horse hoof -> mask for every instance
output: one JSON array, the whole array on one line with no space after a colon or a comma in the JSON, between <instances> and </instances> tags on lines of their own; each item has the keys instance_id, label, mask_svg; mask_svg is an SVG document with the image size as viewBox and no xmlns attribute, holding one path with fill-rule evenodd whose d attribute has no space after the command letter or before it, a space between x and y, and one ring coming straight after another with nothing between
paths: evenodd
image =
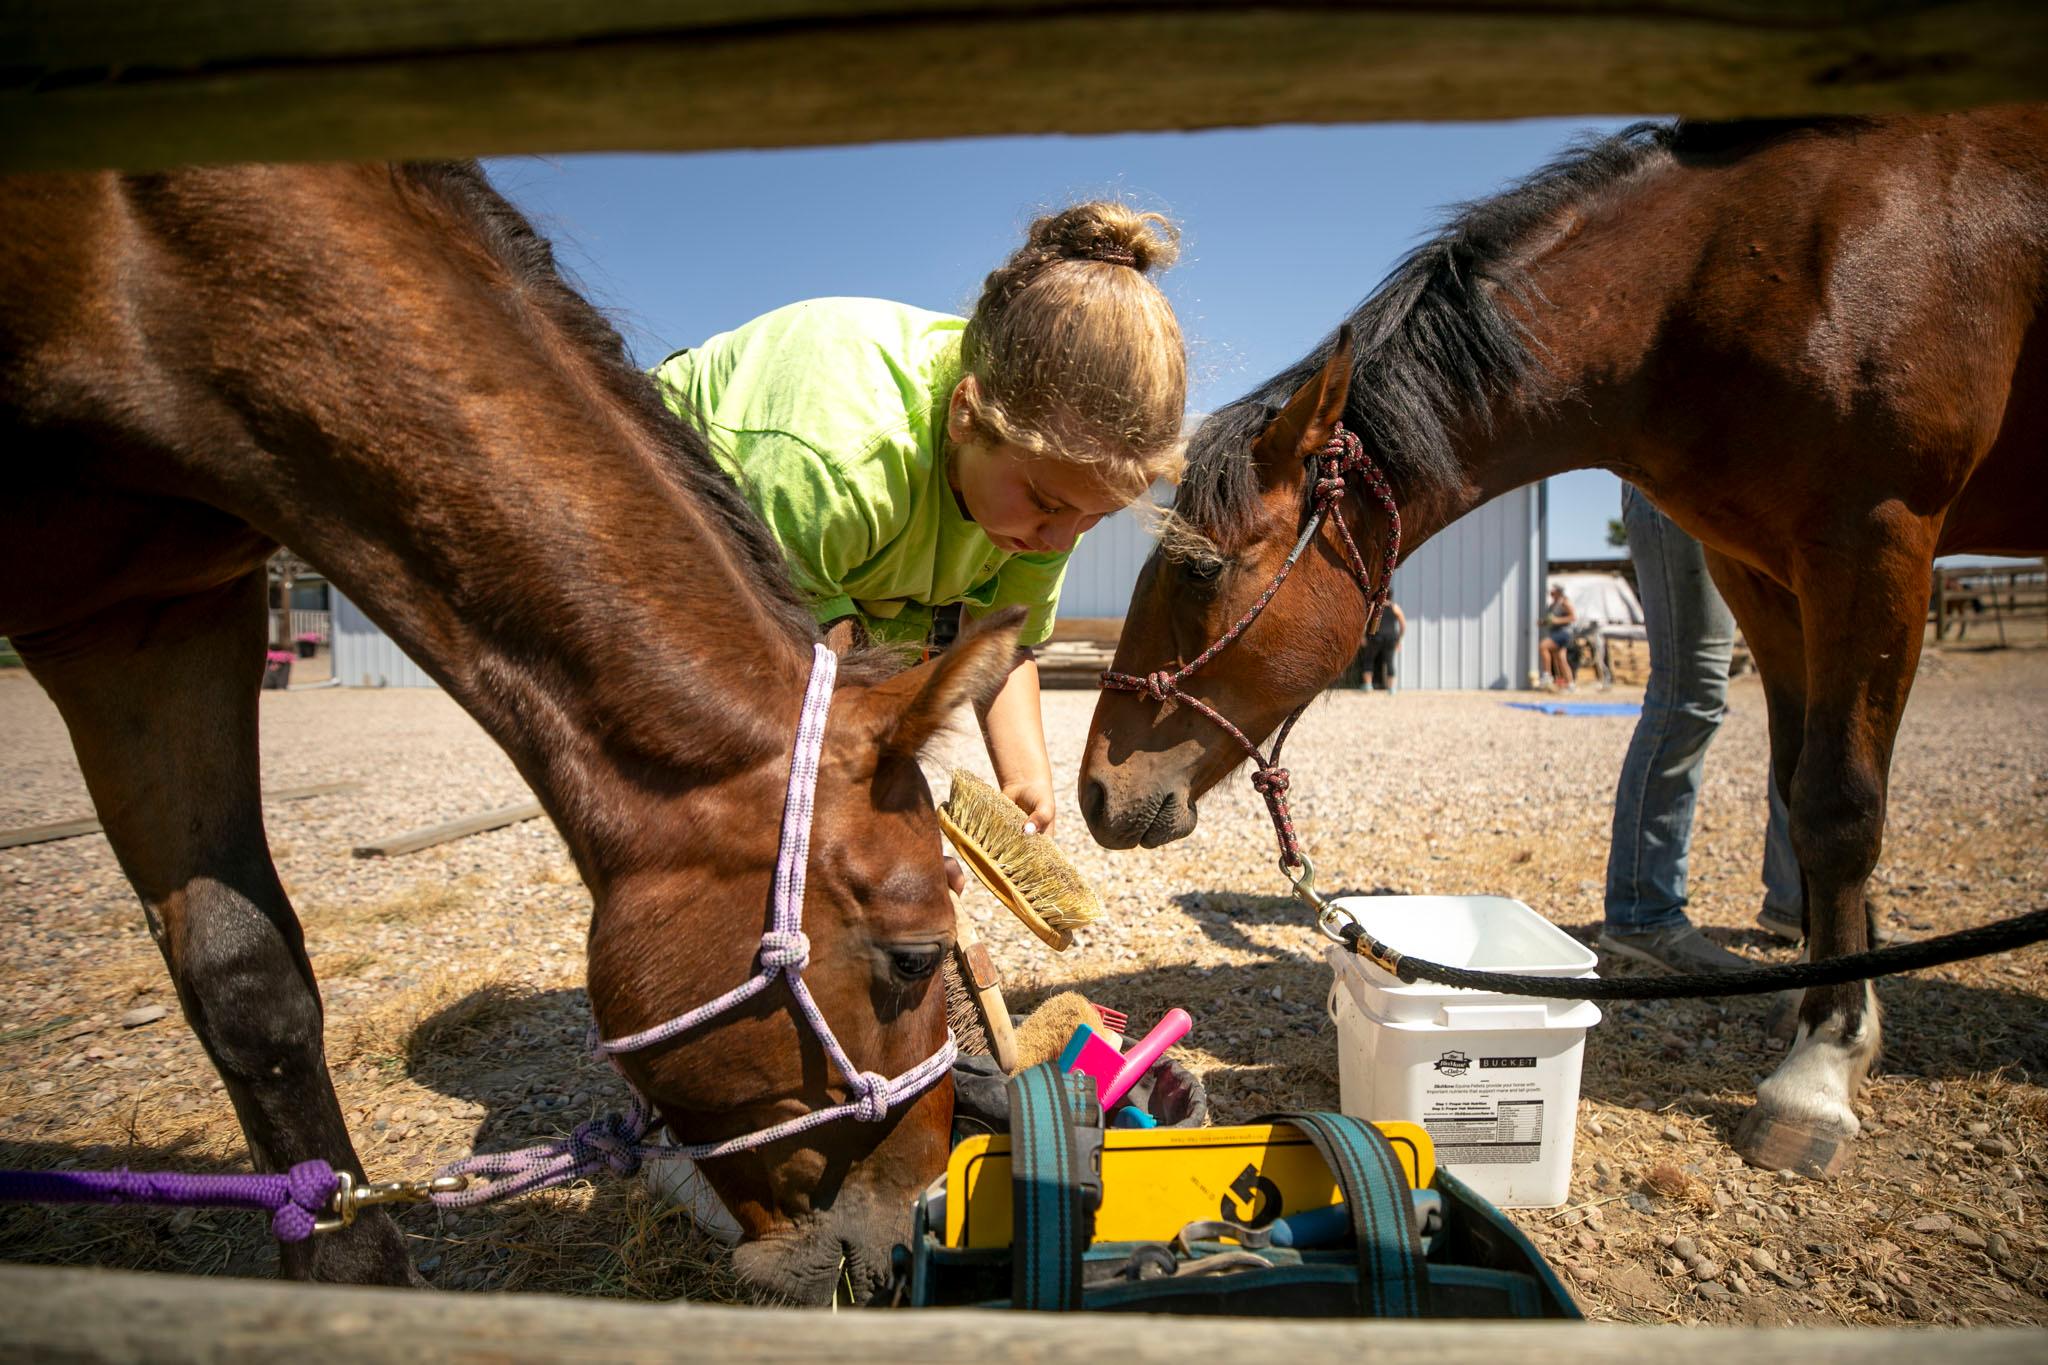
<instances>
[{"instance_id":1,"label":"horse hoof","mask_svg":"<svg viewBox=\"0 0 2048 1365\"><path fill-rule=\"evenodd\" d=\"M1824 1130L1797 1121L1769 1114L1762 1105L1753 1106L1739 1123L1732 1144L1747 1162L1762 1169L1788 1171L1819 1179L1832 1178L1846 1166L1854 1145L1854 1135Z\"/></svg>"}]
</instances>

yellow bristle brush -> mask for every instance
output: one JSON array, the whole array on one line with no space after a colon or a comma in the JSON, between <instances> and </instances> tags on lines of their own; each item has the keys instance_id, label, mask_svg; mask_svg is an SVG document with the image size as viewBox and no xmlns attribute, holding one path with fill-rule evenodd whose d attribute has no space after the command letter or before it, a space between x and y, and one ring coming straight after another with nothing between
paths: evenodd
<instances>
[{"instance_id":1,"label":"yellow bristle brush","mask_svg":"<svg viewBox=\"0 0 2048 1365\"><path fill-rule=\"evenodd\" d=\"M950 795L938 811L941 827L968 868L987 889L1041 939L1058 952L1072 946L1071 930L1095 921L1102 914L1099 896L1044 834L1024 834L1027 813L1000 792L967 770L954 770Z\"/></svg>"}]
</instances>

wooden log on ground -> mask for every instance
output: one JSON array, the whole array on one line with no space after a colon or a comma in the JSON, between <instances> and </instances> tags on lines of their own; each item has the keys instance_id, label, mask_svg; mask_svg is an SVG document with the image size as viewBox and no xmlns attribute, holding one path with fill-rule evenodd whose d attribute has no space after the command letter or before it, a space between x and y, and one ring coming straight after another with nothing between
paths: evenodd
<instances>
[{"instance_id":1,"label":"wooden log on ground","mask_svg":"<svg viewBox=\"0 0 2048 1365\"><path fill-rule=\"evenodd\" d=\"M1955 1365L2033 1365L2048 1348L2048 1334L2027 1329L1760 1329L1609 1324L1195 1319L1115 1314L1035 1314L927 1310L824 1312L635 1303L538 1295L447 1293L0 1265L0 1358L81 1362L206 1362L480 1360L503 1362L602 1360L611 1365L682 1360L879 1362L963 1360L1013 1362L1112 1360L1182 1365L1189 1360L1339 1360L1355 1365L1637 1365L1646 1358L1672 1365L1914 1365L1933 1358Z\"/></svg>"},{"instance_id":2,"label":"wooden log on ground","mask_svg":"<svg viewBox=\"0 0 2048 1365\"><path fill-rule=\"evenodd\" d=\"M1119 617L1061 617L1056 620L1048 643L1085 642L1105 645L1113 650L1120 639L1124 618Z\"/></svg>"},{"instance_id":3,"label":"wooden log on ground","mask_svg":"<svg viewBox=\"0 0 2048 1365\"><path fill-rule=\"evenodd\" d=\"M1229 3L1225 0L1147 0L1118 4L999 0L973 7L928 0L417 0L62 0L31 0L0 9L0 171L161 167L218 161L384 159L515 153L826 145L943 136L1179 129L1266 124L1669 112L1705 117L1930 110L2048 97L2048 7L2034 0L1499 0L1489 3Z\"/></svg>"},{"instance_id":4,"label":"wooden log on ground","mask_svg":"<svg viewBox=\"0 0 2048 1365\"><path fill-rule=\"evenodd\" d=\"M1098 687L1101 673L1110 667L1114 658L1114 646L1086 640L1055 640L1036 648L1040 686L1049 689L1092 689Z\"/></svg>"},{"instance_id":5,"label":"wooden log on ground","mask_svg":"<svg viewBox=\"0 0 2048 1365\"><path fill-rule=\"evenodd\" d=\"M539 817L544 813L538 801L528 801L433 826L394 834L354 848L354 856L361 858L403 855L443 843Z\"/></svg>"},{"instance_id":6,"label":"wooden log on ground","mask_svg":"<svg viewBox=\"0 0 2048 1365\"><path fill-rule=\"evenodd\" d=\"M96 816L0 831L0 849L77 837L98 832L103 828ZM265 791L262 798L266 803L298 800L355 790L362 784L356 781L333 782Z\"/></svg>"}]
</instances>

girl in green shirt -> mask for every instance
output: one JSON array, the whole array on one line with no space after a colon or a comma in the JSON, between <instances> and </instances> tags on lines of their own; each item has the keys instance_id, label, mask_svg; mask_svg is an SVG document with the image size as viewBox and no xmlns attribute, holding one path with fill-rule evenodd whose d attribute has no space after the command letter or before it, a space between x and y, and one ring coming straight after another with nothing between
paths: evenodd
<instances>
[{"instance_id":1,"label":"girl in green shirt","mask_svg":"<svg viewBox=\"0 0 2048 1365\"><path fill-rule=\"evenodd\" d=\"M1029 609L1020 643L1034 646L1050 635L1067 558L1082 533L1179 470L1185 389L1184 345L1173 311L1147 274L1174 259L1177 235L1163 217L1100 201L1078 205L1033 223L1023 247L987 278L972 317L962 319L874 299L819 299L787 306L671 357L656 370L672 407L707 433L714 455L767 522L823 626L851 621L872 638L916 647L928 638L933 607L959 602L970 618L1013 604ZM1035 664L1027 648L980 719L998 783L1041 832L1052 827L1055 811Z\"/></svg>"}]
</instances>

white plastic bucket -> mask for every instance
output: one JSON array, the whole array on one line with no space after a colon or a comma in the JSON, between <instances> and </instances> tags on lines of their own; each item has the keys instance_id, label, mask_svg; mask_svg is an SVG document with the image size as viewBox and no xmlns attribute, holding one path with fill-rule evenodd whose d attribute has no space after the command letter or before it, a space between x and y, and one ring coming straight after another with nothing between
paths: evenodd
<instances>
[{"instance_id":1,"label":"white plastic bucket","mask_svg":"<svg viewBox=\"0 0 2048 1365\"><path fill-rule=\"evenodd\" d=\"M728 1246L738 1244L744 1232L694 1162L686 1158L662 1158L645 1161L642 1170L650 1189L667 1202L681 1207L704 1234ZM665 1134L658 1141L671 1146Z\"/></svg>"},{"instance_id":2,"label":"white plastic bucket","mask_svg":"<svg viewBox=\"0 0 2048 1365\"><path fill-rule=\"evenodd\" d=\"M1499 1207L1555 1207L1568 1198L1585 1034L1602 1016L1592 1001L1538 999L1465 990L1421 982L1406 984L1362 958L1334 945L1326 951L1336 975L1328 1007L1339 1034L1341 1109L1365 1120L1411 1120L1430 1132L1438 1162ZM1376 938L1416 958L1467 968L1559 977L1593 977L1597 956L1519 901L1499 896L1389 896L1343 898L1336 902Z\"/></svg>"}]
</instances>

